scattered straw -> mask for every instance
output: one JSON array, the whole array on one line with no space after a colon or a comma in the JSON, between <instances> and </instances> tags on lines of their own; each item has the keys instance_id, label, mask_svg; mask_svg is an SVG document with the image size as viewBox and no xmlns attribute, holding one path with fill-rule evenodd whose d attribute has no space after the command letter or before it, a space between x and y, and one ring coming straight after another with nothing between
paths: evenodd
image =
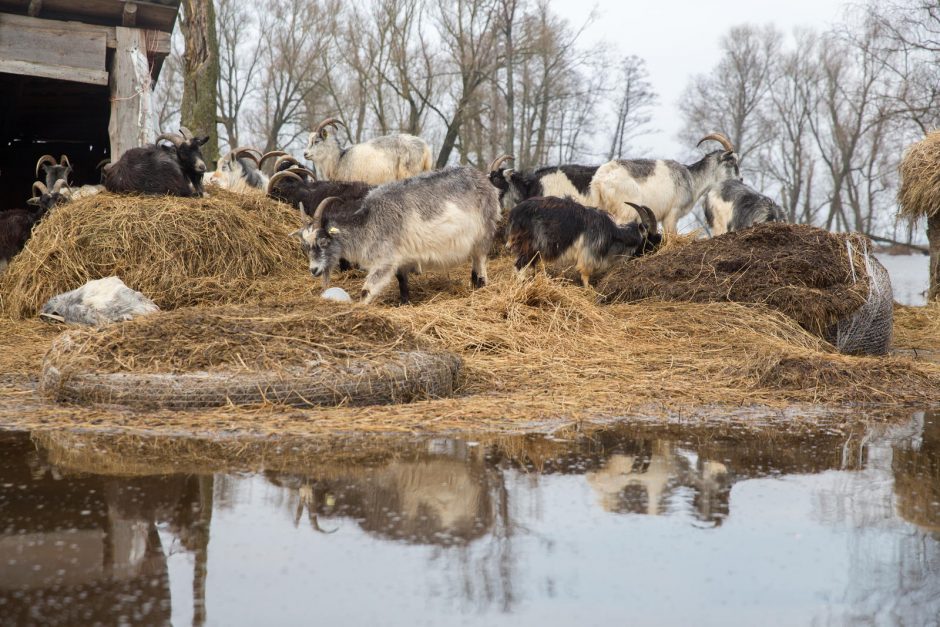
<instances>
[{"instance_id":1,"label":"scattered straw","mask_svg":"<svg viewBox=\"0 0 940 627\"><path fill-rule=\"evenodd\" d=\"M901 181L898 192L898 199L900 207L900 216L912 219L923 217L930 217L940 213L940 130L928 133L924 139L910 146L906 151L899 168Z\"/></svg>"}]
</instances>

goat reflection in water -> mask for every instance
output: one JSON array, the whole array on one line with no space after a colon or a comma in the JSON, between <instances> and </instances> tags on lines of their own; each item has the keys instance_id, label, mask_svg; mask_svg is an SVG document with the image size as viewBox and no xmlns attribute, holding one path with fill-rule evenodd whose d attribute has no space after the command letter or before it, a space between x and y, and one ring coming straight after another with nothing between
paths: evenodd
<instances>
[{"instance_id":1,"label":"goat reflection in water","mask_svg":"<svg viewBox=\"0 0 940 627\"><path fill-rule=\"evenodd\" d=\"M363 530L385 538L423 544L451 545L468 543L487 534L495 523L498 511L505 511L506 494L501 472L485 464L481 448L454 444L454 450L430 455L419 460L397 460L380 467L345 465L334 466L321 473L308 476L289 474L265 473L269 481L290 491L286 506L293 511L296 525L306 509L311 526L318 531L326 531L321 518L345 517L355 519Z\"/></svg>"}]
</instances>

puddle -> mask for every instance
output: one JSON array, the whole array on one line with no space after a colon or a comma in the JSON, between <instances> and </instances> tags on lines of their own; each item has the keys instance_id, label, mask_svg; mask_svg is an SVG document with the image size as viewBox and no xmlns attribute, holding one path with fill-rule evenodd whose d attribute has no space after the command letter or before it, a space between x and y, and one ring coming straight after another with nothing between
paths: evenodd
<instances>
[{"instance_id":1,"label":"puddle","mask_svg":"<svg viewBox=\"0 0 940 627\"><path fill-rule=\"evenodd\" d=\"M153 444L137 465L108 459L147 449L148 444L116 436L110 443L98 436L0 432L0 624L198 624L227 625L348 624L414 625L641 624L678 625L932 624L940 613L940 413L927 413L900 424L861 427L851 432L780 432L618 426L565 442L545 437L505 438L488 443L454 439L363 442L308 451L269 450L249 461L228 466L204 451L202 469L189 458L182 474L165 474L183 457L186 441Z\"/></svg>"}]
</instances>

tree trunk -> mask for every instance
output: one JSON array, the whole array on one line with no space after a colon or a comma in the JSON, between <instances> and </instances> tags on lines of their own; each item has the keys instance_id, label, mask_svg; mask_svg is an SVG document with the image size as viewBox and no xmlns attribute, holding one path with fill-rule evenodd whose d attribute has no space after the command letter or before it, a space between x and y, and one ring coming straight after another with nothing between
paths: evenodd
<instances>
[{"instance_id":1,"label":"tree trunk","mask_svg":"<svg viewBox=\"0 0 940 627\"><path fill-rule=\"evenodd\" d=\"M940 298L940 212L938 212L928 218L927 223L927 233L929 245L930 257L929 287L928 296L928 300L934 300Z\"/></svg>"},{"instance_id":2,"label":"tree trunk","mask_svg":"<svg viewBox=\"0 0 940 627\"><path fill-rule=\"evenodd\" d=\"M184 18L182 30L185 39L184 68L184 85L181 109L182 125L190 129L195 134L209 134L210 141L201 148L207 162L215 162L218 158L217 113L219 65L218 46L213 0L183 0Z\"/></svg>"}]
</instances>

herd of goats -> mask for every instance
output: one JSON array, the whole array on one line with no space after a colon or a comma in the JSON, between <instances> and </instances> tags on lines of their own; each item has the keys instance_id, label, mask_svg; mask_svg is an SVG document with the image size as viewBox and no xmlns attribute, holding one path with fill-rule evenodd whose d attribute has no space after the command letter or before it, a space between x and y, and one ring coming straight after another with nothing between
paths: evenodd
<instances>
[{"instance_id":1,"label":"herd of goats","mask_svg":"<svg viewBox=\"0 0 940 627\"><path fill-rule=\"evenodd\" d=\"M160 135L154 143L126 151L116 163L102 164L101 185L69 186L71 167L67 157L42 156L36 166L37 179L27 208L0 212L0 272L25 244L34 225L54 207L105 190L114 193L191 197L206 194L204 184L241 193L263 193L298 209L304 226L295 233L308 257L310 272L328 287L332 270L356 266L367 272L361 300L371 303L396 277L402 303L408 302L408 276L427 270L443 270L471 261L473 287L485 286L487 257L498 232L515 259L515 267L523 276L536 261L574 265L585 285L620 257L641 255L652 250L663 240L658 228L675 233L678 221L701 199L713 236L765 222L785 220L777 203L742 183L738 155L726 136L713 132L698 142L715 141L722 146L689 165L663 159L612 160L600 166L556 165L523 172L507 166L514 158L503 154L491 163L487 174L469 165L433 170L430 146L414 135L392 134L343 148L337 133L341 120L328 117L311 132L303 156L315 166L311 170L285 151L262 152L238 147L219 160L216 171L209 173L200 148L209 137L196 137L187 129ZM508 220L501 223L502 208L509 209Z\"/></svg>"}]
</instances>

